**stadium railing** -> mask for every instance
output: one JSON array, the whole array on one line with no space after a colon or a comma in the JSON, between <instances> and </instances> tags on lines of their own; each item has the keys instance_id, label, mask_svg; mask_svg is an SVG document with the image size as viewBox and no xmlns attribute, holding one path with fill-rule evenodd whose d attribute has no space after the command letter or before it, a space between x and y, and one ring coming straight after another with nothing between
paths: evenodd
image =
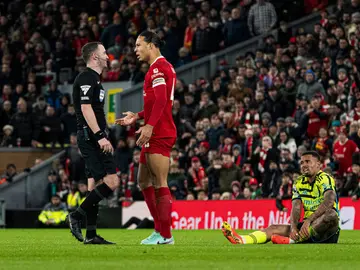
<instances>
[{"instance_id":1,"label":"stadium railing","mask_svg":"<svg viewBox=\"0 0 360 270\"><path fill-rule=\"evenodd\" d=\"M52 169L54 161L60 158L65 154L65 150L62 151L52 156L46 160L39 164L31 168L29 172L23 172L15 176L12 183L6 184L0 186L0 197L6 201L6 209L19 209L32 208L43 207L44 204L47 203L44 199L46 194L46 190L48 183L48 172Z\"/></svg>"},{"instance_id":2,"label":"stadium railing","mask_svg":"<svg viewBox=\"0 0 360 270\"><path fill-rule=\"evenodd\" d=\"M187 84L192 83L197 79L201 77L210 78L216 71L219 61L223 59L227 61L230 66L235 64L237 56L242 55L247 52L254 52L263 42L264 38L270 34L273 34L276 39L278 34L278 28L269 33L259 36L253 38L244 42L233 45L216 53L212 54L190 63L176 69L177 77L183 80ZM115 107L116 117L120 117L123 111L138 111L142 110L143 104L143 83L139 83L123 92L116 94L116 109ZM306 31L313 31L313 25L320 20L320 13L314 13L293 22L289 23L288 28L292 30L293 35L298 28L302 28ZM329 7L328 10L332 9L334 7Z\"/></svg>"}]
</instances>

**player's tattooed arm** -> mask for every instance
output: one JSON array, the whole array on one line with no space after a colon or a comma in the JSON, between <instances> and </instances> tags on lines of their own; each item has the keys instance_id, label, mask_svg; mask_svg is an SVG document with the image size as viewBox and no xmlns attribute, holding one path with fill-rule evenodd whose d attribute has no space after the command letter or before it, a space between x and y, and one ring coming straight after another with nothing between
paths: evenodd
<instances>
[{"instance_id":1,"label":"player's tattooed arm","mask_svg":"<svg viewBox=\"0 0 360 270\"><path fill-rule=\"evenodd\" d=\"M318 208L308 219L310 223L314 221L320 217L328 210L332 208L333 208L335 200L336 200L336 194L334 190L327 190L324 194L324 201L320 204Z\"/></svg>"},{"instance_id":2,"label":"player's tattooed arm","mask_svg":"<svg viewBox=\"0 0 360 270\"><path fill-rule=\"evenodd\" d=\"M292 208L291 212L290 223L292 228L296 228L299 222L301 215L301 209L302 203L300 199L296 199L292 201Z\"/></svg>"}]
</instances>

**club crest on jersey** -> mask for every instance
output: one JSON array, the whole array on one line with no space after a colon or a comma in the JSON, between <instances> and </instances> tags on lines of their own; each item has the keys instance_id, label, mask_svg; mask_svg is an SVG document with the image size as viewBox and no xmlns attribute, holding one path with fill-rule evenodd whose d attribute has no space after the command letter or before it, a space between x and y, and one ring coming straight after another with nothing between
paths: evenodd
<instances>
[{"instance_id":1,"label":"club crest on jersey","mask_svg":"<svg viewBox=\"0 0 360 270\"><path fill-rule=\"evenodd\" d=\"M104 99L105 95L105 91L101 89L100 91L99 98L99 99L101 103Z\"/></svg>"},{"instance_id":2,"label":"club crest on jersey","mask_svg":"<svg viewBox=\"0 0 360 270\"><path fill-rule=\"evenodd\" d=\"M91 87L90 85L83 85L79 87L82 89L80 90L82 90L84 95L86 95L89 90Z\"/></svg>"}]
</instances>

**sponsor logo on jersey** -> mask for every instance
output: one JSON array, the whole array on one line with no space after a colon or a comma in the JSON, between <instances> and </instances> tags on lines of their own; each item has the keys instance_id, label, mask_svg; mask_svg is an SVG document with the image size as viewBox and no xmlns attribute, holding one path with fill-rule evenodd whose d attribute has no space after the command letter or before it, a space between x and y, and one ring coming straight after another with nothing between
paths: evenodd
<instances>
[{"instance_id":1,"label":"sponsor logo on jersey","mask_svg":"<svg viewBox=\"0 0 360 270\"><path fill-rule=\"evenodd\" d=\"M152 87L156 87L156 86L164 84L165 85L166 85L165 80L163 77L159 77L161 78L157 78L152 81Z\"/></svg>"},{"instance_id":2,"label":"sponsor logo on jersey","mask_svg":"<svg viewBox=\"0 0 360 270\"><path fill-rule=\"evenodd\" d=\"M154 69L153 70L154 73L158 73L158 69L156 68Z\"/></svg>"},{"instance_id":3,"label":"sponsor logo on jersey","mask_svg":"<svg viewBox=\"0 0 360 270\"><path fill-rule=\"evenodd\" d=\"M154 79L156 77L164 77L164 74L161 72L151 75L151 79Z\"/></svg>"},{"instance_id":4,"label":"sponsor logo on jersey","mask_svg":"<svg viewBox=\"0 0 360 270\"><path fill-rule=\"evenodd\" d=\"M89 97L85 96L81 97L81 100L89 100Z\"/></svg>"},{"instance_id":5,"label":"sponsor logo on jersey","mask_svg":"<svg viewBox=\"0 0 360 270\"><path fill-rule=\"evenodd\" d=\"M84 85L80 86L80 87L84 95L88 94L87 93L91 87L90 85Z\"/></svg>"},{"instance_id":6,"label":"sponsor logo on jersey","mask_svg":"<svg viewBox=\"0 0 360 270\"><path fill-rule=\"evenodd\" d=\"M105 91L101 89L100 91L99 98L99 99L101 103L104 99L105 95Z\"/></svg>"}]
</instances>

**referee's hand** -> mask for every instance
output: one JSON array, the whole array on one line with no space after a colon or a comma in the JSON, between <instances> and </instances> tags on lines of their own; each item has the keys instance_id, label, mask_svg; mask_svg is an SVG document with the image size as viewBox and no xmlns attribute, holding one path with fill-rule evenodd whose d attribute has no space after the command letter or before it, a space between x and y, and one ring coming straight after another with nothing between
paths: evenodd
<instances>
[{"instance_id":1,"label":"referee's hand","mask_svg":"<svg viewBox=\"0 0 360 270\"><path fill-rule=\"evenodd\" d=\"M100 147L104 153L109 153L113 154L114 152L114 150L110 142L110 141L105 138L103 138L97 142L99 143Z\"/></svg>"}]
</instances>

